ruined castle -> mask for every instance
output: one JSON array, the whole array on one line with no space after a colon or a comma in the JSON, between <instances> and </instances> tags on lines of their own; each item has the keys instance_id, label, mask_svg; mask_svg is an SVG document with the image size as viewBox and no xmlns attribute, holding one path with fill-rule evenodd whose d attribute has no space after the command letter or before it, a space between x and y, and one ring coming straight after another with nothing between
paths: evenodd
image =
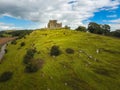
<instances>
[{"instance_id":1,"label":"ruined castle","mask_svg":"<svg viewBox=\"0 0 120 90\"><path fill-rule=\"evenodd\" d=\"M50 20L48 24L48 28L51 29L62 28L62 23L57 23L57 20Z\"/></svg>"}]
</instances>

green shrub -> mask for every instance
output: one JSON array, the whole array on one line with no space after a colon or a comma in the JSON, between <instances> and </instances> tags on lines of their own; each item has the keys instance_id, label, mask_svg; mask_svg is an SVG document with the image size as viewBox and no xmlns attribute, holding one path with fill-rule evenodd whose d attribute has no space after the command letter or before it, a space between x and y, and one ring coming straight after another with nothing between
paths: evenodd
<instances>
[{"instance_id":1,"label":"green shrub","mask_svg":"<svg viewBox=\"0 0 120 90\"><path fill-rule=\"evenodd\" d=\"M27 51L27 55L32 56L33 57L36 52L36 49L28 49Z\"/></svg>"},{"instance_id":2,"label":"green shrub","mask_svg":"<svg viewBox=\"0 0 120 90\"><path fill-rule=\"evenodd\" d=\"M30 73L36 72L41 68L43 67L44 61L41 59L37 59L39 60L32 60L31 63L27 64L25 68L25 72Z\"/></svg>"},{"instance_id":3,"label":"green shrub","mask_svg":"<svg viewBox=\"0 0 120 90\"><path fill-rule=\"evenodd\" d=\"M36 53L36 50L34 49L28 49L24 57L23 63L26 64L30 63L32 58L33 58L35 53Z\"/></svg>"},{"instance_id":4,"label":"green shrub","mask_svg":"<svg viewBox=\"0 0 120 90\"><path fill-rule=\"evenodd\" d=\"M26 64L30 63L32 58L33 58L33 57L29 55L25 55L24 58L23 63Z\"/></svg>"},{"instance_id":5,"label":"green shrub","mask_svg":"<svg viewBox=\"0 0 120 90\"><path fill-rule=\"evenodd\" d=\"M58 46L52 46L50 53L51 56L56 56L60 55L61 52L60 51Z\"/></svg>"},{"instance_id":6,"label":"green shrub","mask_svg":"<svg viewBox=\"0 0 120 90\"><path fill-rule=\"evenodd\" d=\"M25 46L25 42L21 42L20 46L22 47Z\"/></svg>"},{"instance_id":7,"label":"green shrub","mask_svg":"<svg viewBox=\"0 0 120 90\"><path fill-rule=\"evenodd\" d=\"M16 40L14 40L10 43L16 45L17 44Z\"/></svg>"},{"instance_id":8,"label":"green shrub","mask_svg":"<svg viewBox=\"0 0 120 90\"><path fill-rule=\"evenodd\" d=\"M4 82L10 80L12 77L13 73L9 71L5 72L0 76L0 82Z\"/></svg>"},{"instance_id":9,"label":"green shrub","mask_svg":"<svg viewBox=\"0 0 120 90\"><path fill-rule=\"evenodd\" d=\"M39 67L34 64L30 63L31 64L26 65L25 70L25 72L30 73L38 71Z\"/></svg>"},{"instance_id":10,"label":"green shrub","mask_svg":"<svg viewBox=\"0 0 120 90\"><path fill-rule=\"evenodd\" d=\"M70 54L74 54L74 50L70 48L67 48L66 51L66 53Z\"/></svg>"}]
</instances>

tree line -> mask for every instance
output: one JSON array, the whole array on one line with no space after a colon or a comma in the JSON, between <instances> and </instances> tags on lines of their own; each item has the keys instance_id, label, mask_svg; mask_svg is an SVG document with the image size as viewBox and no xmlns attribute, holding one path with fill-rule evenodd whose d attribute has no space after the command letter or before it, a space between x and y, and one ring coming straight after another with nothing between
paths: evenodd
<instances>
[{"instance_id":1,"label":"tree line","mask_svg":"<svg viewBox=\"0 0 120 90\"><path fill-rule=\"evenodd\" d=\"M105 35L110 36L119 37L120 39L120 28L119 30L111 31L111 27L107 24L100 24L93 22L91 22L89 23L87 28L83 26L79 26L75 29L76 31L89 32L91 33Z\"/></svg>"},{"instance_id":2,"label":"tree line","mask_svg":"<svg viewBox=\"0 0 120 90\"><path fill-rule=\"evenodd\" d=\"M0 37L5 37L9 36L21 38L28 34L29 34L34 30L14 30L16 31L12 30L14 31L0 31Z\"/></svg>"}]
</instances>

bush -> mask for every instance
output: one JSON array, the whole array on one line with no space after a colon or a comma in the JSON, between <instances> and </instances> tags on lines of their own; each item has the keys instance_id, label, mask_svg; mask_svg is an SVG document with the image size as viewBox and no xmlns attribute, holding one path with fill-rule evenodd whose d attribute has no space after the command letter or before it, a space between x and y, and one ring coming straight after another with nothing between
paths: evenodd
<instances>
[{"instance_id":1,"label":"bush","mask_svg":"<svg viewBox=\"0 0 120 90\"><path fill-rule=\"evenodd\" d=\"M17 44L16 40L14 40L10 43L16 45Z\"/></svg>"},{"instance_id":2,"label":"bush","mask_svg":"<svg viewBox=\"0 0 120 90\"><path fill-rule=\"evenodd\" d=\"M27 52L25 56L24 57L23 63L25 64L29 64L30 63L32 58L33 58L35 53L36 53L36 50L34 49L30 49L28 50L27 51Z\"/></svg>"},{"instance_id":3,"label":"bush","mask_svg":"<svg viewBox=\"0 0 120 90\"><path fill-rule=\"evenodd\" d=\"M60 51L58 46L52 46L50 53L51 56L56 56L60 55L61 52Z\"/></svg>"},{"instance_id":4,"label":"bush","mask_svg":"<svg viewBox=\"0 0 120 90\"><path fill-rule=\"evenodd\" d=\"M32 61L31 60L33 57L29 55L25 55L24 58L23 62L24 64L28 64Z\"/></svg>"},{"instance_id":5,"label":"bush","mask_svg":"<svg viewBox=\"0 0 120 90\"><path fill-rule=\"evenodd\" d=\"M66 51L66 53L71 54L75 53L74 52L74 50L70 48L67 48Z\"/></svg>"},{"instance_id":6,"label":"bush","mask_svg":"<svg viewBox=\"0 0 120 90\"><path fill-rule=\"evenodd\" d=\"M36 72L41 68L43 67L44 61L41 59L37 59L39 60L32 60L31 63L27 64L25 68L25 72L30 73Z\"/></svg>"},{"instance_id":7,"label":"bush","mask_svg":"<svg viewBox=\"0 0 120 90\"><path fill-rule=\"evenodd\" d=\"M4 72L0 77L0 82L4 82L10 80L12 77L13 73L9 71L8 72Z\"/></svg>"},{"instance_id":8,"label":"bush","mask_svg":"<svg viewBox=\"0 0 120 90\"><path fill-rule=\"evenodd\" d=\"M25 46L25 42L21 42L20 46L21 44L21 48L23 46Z\"/></svg>"},{"instance_id":9,"label":"bush","mask_svg":"<svg viewBox=\"0 0 120 90\"><path fill-rule=\"evenodd\" d=\"M31 64L26 65L25 70L27 73L30 73L38 71L39 67L34 64L30 63Z\"/></svg>"},{"instance_id":10,"label":"bush","mask_svg":"<svg viewBox=\"0 0 120 90\"><path fill-rule=\"evenodd\" d=\"M33 57L36 52L36 49L30 49L28 50L27 51L27 55L32 56Z\"/></svg>"}]
</instances>

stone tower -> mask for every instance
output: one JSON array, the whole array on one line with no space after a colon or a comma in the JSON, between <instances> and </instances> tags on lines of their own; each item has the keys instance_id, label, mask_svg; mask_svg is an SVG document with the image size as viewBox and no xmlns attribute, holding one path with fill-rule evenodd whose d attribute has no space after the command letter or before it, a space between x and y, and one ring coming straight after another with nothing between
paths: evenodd
<instances>
[{"instance_id":1,"label":"stone tower","mask_svg":"<svg viewBox=\"0 0 120 90\"><path fill-rule=\"evenodd\" d=\"M57 20L50 20L48 24L48 28L51 29L62 28L62 23L57 23Z\"/></svg>"}]
</instances>

